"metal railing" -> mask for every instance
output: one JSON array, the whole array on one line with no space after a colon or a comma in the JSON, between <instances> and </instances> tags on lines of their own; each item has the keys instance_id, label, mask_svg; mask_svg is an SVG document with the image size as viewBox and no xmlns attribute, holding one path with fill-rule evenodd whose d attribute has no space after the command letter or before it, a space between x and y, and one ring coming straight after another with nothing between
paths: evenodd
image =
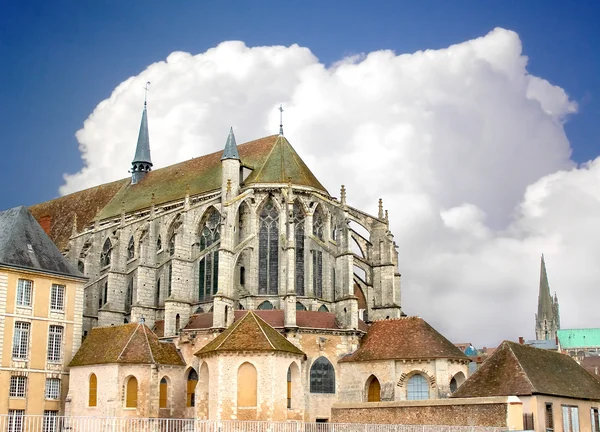
<instances>
[{"instance_id":1,"label":"metal railing","mask_svg":"<svg viewBox=\"0 0 600 432\"><path fill-rule=\"evenodd\" d=\"M77 417L9 414L0 416L0 432L496 432L505 431L507 428L476 426L403 425L387 424L329 423L287 422L247 421L219 421L191 419L143 418L113 417Z\"/></svg>"}]
</instances>

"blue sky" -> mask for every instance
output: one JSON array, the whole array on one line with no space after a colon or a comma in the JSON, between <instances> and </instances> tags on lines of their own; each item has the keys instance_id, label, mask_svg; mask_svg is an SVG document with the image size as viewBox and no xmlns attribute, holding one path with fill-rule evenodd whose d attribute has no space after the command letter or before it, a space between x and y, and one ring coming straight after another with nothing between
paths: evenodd
<instances>
[{"instance_id":1,"label":"blue sky","mask_svg":"<svg viewBox=\"0 0 600 432\"><path fill-rule=\"evenodd\" d=\"M201 52L226 40L243 40L248 46L298 43L309 48L326 65L347 55L381 49L392 49L398 53L440 48L484 35L497 26L517 31L523 43L524 52L529 58L528 71L565 89L579 105L579 112L570 117L566 129L573 148L573 159L579 163L597 157L600 113L598 70L600 63L600 31L597 27L600 6L598 2L519 1L487 2L464 1L384 2L349 1L341 2L286 1L274 2L131 2L111 1L9 2L2 0L0 19L0 137L2 141L0 210L22 204L29 205L56 197L65 172L77 172L82 165L74 134L99 102L107 97L118 84L174 51Z\"/></svg>"}]
</instances>

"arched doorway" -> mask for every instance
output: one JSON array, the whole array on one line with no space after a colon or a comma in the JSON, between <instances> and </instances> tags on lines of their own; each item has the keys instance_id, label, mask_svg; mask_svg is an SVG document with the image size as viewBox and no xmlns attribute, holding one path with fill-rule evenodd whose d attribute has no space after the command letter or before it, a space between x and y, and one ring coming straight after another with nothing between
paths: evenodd
<instances>
[{"instance_id":1,"label":"arched doorway","mask_svg":"<svg viewBox=\"0 0 600 432\"><path fill-rule=\"evenodd\" d=\"M379 402L381 399L381 388L379 380L373 375L367 380L367 402Z\"/></svg>"}]
</instances>

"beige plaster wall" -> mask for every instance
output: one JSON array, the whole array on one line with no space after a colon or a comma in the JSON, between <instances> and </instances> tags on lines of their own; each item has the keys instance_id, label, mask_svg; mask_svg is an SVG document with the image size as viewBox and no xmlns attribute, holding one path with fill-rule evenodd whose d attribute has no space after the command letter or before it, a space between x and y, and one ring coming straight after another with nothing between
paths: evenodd
<instances>
[{"instance_id":1,"label":"beige plaster wall","mask_svg":"<svg viewBox=\"0 0 600 432\"><path fill-rule=\"evenodd\" d=\"M523 402L524 413L534 413L534 427L536 432L546 432L545 421L545 403L552 403L553 407L554 428L554 432L563 432L563 426L562 405L578 406L579 422L579 427L580 431L591 431L591 408L600 408L600 401L591 401L540 395L526 397L520 397Z\"/></svg>"}]
</instances>

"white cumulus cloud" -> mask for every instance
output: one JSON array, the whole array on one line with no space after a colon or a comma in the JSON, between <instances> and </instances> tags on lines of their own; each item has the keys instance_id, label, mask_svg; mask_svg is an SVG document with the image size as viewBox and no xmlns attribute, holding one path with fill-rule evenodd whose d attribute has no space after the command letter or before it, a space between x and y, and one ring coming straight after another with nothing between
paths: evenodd
<instances>
[{"instance_id":1,"label":"white cumulus cloud","mask_svg":"<svg viewBox=\"0 0 600 432\"><path fill-rule=\"evenodd\" d=\"M563 327L594 325L599 271L594 264L599 260L597 222L600 218L600 160L578 168L570 159L571 149L562 124L578 108L563 89L529 73L518 34L497 28L485 36L443 49L399 54L386 50L344 57L328 68L306 48L296 46L247 47L243 42L225 42L199 55L176 52L119 85L108 99L100 103L77 133L85 168L65 177L62 194L127 176L136 141L139 124L144 82L152 81L148 105L152 157L156 168L221 149L232 124L239 143L278 132L278 105L283 102L285 135L331 193L337 195L341 184L346 184L349 204L376 213L377 198L384 198L400 255L403 307L407 313L422 316L453 340L492 346L504 338L533 337L540 255L545 252L552 289L559 293Z\"/></svg>"}]
</instances>

